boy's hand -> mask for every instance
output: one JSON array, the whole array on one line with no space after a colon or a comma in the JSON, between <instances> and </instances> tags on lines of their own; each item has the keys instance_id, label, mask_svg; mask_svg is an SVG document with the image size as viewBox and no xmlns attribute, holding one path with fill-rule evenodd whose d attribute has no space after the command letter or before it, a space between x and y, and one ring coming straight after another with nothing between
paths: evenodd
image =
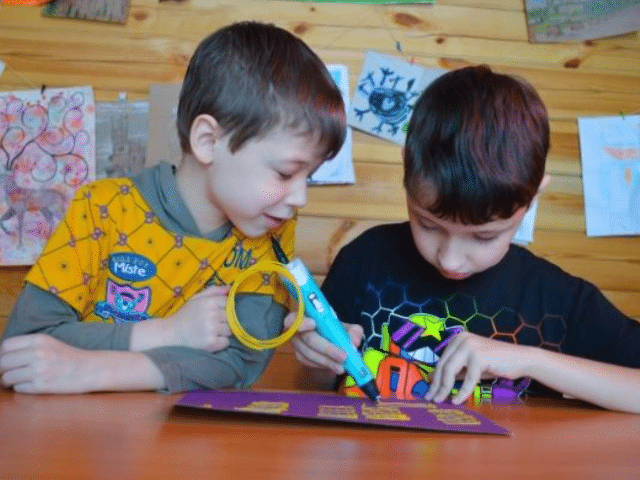
<instances>
[{"instance_id":1,"label":"boy's hand","mask_svg":"<svg viewBox=\"0 0 640 480\"><path fill-rule=\"evenodd\" d=\"M315 323L312 319L305 317L298 331L291 340L293 345L296 358L305 365L314 368L327 368L338 374L344 373L343 363L346 358L346 354L343 350L319 335L315 328ZM358 346L362 340L363 330L360 325L343 323L354 345ZM285 319L285 328L289 328L295 319L295 312L291 312Z\"/></svg>"},{"instance_id":2,"label":"boy's hand","mask_svg":"<svg viewBox=\"0 0 640 480\"><path fill-rule=\"evenodd\" d=\"M31 393L82 393L90 390L90 375L86 375L90 369L85 355L86 351L68 345L46 334L31 334L9 338L3 341L0 347L0 372L3 386L13 388L16 392Z\"/></svg>"},{"instance_id":3,"label":"boy's hand","mask_svg":"<svg viewBox=\"0 0 640 480\"><path fill-rule=\"evenodd\" d=\"M430 389L425 397L426 401L442 402L448 397L459 374L463 374L464 380L457 395L451 399L453 404L460 404L469 397L480 380L484 377L492 378L499 377L514 379L526 376L526 353L530 347L517 345L490 339L467 332L462 332L454 337L446 348L431 376Z\"/></svg>"},{"instance_id":4,"label":"boy's hand","mask_svg":"<svg viewBox=\"0 0 640 480\"><path fill-rule=\"evenodd\" d=\"M226 317L226 305L230 286L211 286L193 296L184 304L180 310L166 319L171 322L173 329L174 345L180 345L212 352L223 350L229 346L229 337L232 335Z\"/></svg>"}]
</instances>

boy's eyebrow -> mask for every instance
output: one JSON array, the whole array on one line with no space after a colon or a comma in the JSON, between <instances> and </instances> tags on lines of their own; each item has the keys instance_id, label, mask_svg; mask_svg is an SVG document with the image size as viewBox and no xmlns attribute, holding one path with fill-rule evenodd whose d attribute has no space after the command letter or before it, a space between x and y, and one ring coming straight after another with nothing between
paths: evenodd
<instances>
[{"instance_id":1,"label":"boy's eyebrow","mask_svg":"<svg viewBox=\"0 0 640 480\"><path fill-rule=\"evenodd\" d=\"M504 224L502 225L498 225L492 228L489 228L485 230L479 230L472 233L475 235L484 235L486 234L493 235L504 232L513 226L509 224ZM421 221L425 221L435 225L439 224L431 218L425 216L421 213L415 210L415 207L414 211Z\"/></svg>"}]
</instances>

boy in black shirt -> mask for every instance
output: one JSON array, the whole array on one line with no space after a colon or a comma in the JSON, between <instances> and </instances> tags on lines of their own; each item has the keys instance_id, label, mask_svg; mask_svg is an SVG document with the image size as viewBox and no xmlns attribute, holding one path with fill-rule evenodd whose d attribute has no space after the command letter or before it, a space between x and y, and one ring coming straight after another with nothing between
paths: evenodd
<instances>
[{"instance_id":1,"label":"boy in black shirt","mask_svg":"<svg viewBox=\"0 0 640 480\"><path fill-rule=\"evenodd\" d=\"M518 380L527 377L552 389L610 409L640 412L640 324L619 312L593 285L510 243L523 216L548 179L544 172L549 145L549 127L546 109L533 87L510 76L495 74L486 66L461 68L441 76L426 89L415 106L403 153L409 222L375 227L340 250L322 287L328 299L357 343L364 333L363 351L383 392L396 398L419 398L441 402L454 392L452 402L458 405L473 393L482 378L500 379L497 384L522 388ZM345 354L319 336L308 320L294 340L296 355L305 365L330 368L340 374ZM402 361L420 365L422 379L415 375Z\"/></svg>"}]
</instances>

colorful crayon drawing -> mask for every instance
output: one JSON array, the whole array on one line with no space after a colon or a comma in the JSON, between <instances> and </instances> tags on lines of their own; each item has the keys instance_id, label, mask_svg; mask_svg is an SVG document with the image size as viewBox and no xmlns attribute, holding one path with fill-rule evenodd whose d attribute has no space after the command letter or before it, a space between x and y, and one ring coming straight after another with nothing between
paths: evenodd
<instances>
[{"instance_id":1,"label":"colorful crayon drawing","mask_svg":"<svg viewBox=\"0 0 640 480\"><path fill-rule=\"evenodd\" d=\"M413 109L413 105L426 86L446 71L441 69L427 69L421 66L407 62L399 58L384 55L369 51L366 56L362 72L356 87L351 106L348 113L349 123L352 127L394 142L403 145L406 135L406 128Z\"/></svg>"},{"instance_id":2,"label":"colorful crayon drawing","mask_svg":"<svg viewBox=\"0 0 640 480\"><path fill-rule=\"evenodd\" d=\"M95 106L91 87L49 89L42 91L9 92L0 94L0 265L32 265L44 246L48 237L63 216L68 204L78 187L95 178Z\"/></svg>"}]
</instances>

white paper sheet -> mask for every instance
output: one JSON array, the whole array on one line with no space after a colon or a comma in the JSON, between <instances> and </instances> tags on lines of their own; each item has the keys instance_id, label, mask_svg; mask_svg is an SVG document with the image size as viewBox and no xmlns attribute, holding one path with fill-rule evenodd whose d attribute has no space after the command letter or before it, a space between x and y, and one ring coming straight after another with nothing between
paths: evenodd
<instances>
[{"instance_id":1,"label":"white paper sheet","mask_svg":"<svg viewBox=\"0 0 640 480\"><path fill-rule=\"evenodd\" d=\"M587 236L640 235L640 115L619 115L607 117L588 117L578 119L582 165L582 172Z\"/></svg>"},{"instance_id":2,"label":"white paper sheet","mask_svg":"<svg viewBox=\"0 0 640 480\"><path fill-rule=\"evenodd\" d=\"M351 129L347 125L345 142L336 156L332 159L324 162L309 179L309 184L351 184L355 183L355 176L352 157L352 134ZM329 71L341 92L347 113L349 110L349 79L347 65L326 65Z\"/></svg>"}]
</instances>

